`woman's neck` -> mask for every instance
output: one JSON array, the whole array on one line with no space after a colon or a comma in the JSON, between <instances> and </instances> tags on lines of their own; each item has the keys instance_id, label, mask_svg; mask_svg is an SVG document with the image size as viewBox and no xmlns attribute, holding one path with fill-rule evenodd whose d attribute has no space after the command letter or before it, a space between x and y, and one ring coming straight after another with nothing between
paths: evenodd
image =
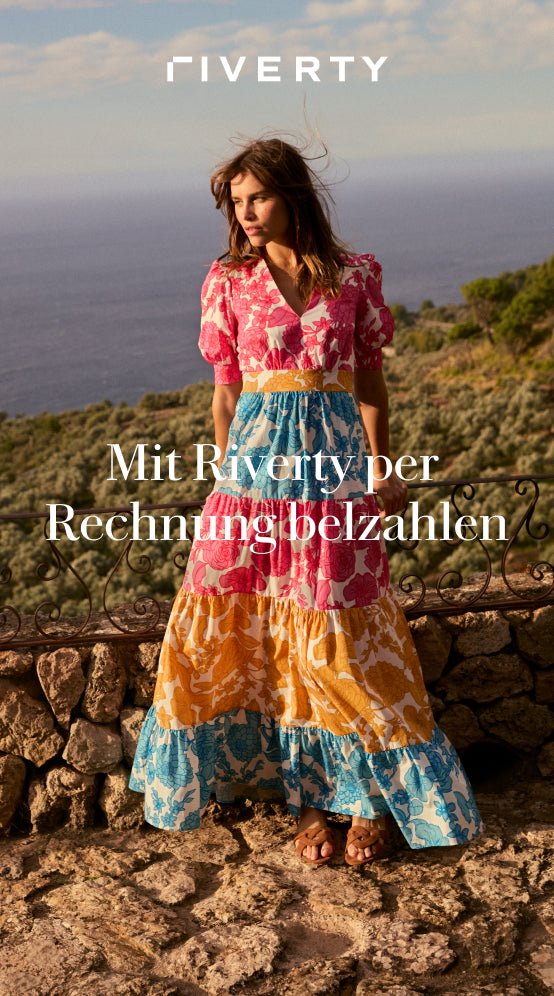
<instances>
[{"instance_id":1,"label":"woman's neck","mask_svg":"<svg viewBox=\"0 0 554 996\"><path fill-rule=\"evenodd\" d=\"M298 265L296 253L294 249L288 246L275 243L271 243L270 248L266 246L263 251L264 257L270 267L274 267L285 272L294 278L298 269Z\"/></svg>"}]
</instances>

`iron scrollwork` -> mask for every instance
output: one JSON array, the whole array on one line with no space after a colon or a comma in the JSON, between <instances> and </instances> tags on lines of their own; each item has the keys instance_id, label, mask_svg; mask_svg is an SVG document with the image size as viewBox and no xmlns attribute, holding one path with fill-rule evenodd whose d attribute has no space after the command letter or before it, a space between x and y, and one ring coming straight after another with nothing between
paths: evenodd
<instances>
[{"instance_id":1,"label":"iron scrollwork","mask_svg":"<svg viewBox=\"0 0 554 996\"><path fill-rule=\"evenodd\" d=\"M539 494L539 481L554 481L553 474L423 482L412 485L410 490L424 487L449 488L448 504L461 520L463 504L475 502L477 495L476 485L514 482L514 493L518 499L528 497L527 506L509 537L502 555L499 574L494 574L489 550L469 520L463 523L461 535L437 541L450 552L459 547L465 534L479 547L484 568L468 585L457 565L440 570L432 577L423 576L409 567L403 571L398 584L407 616L499 608L533 607L554 602L554 567L544 559L537 558L527 568L525 584L517 584L509 570L509 561L523 535L540 547L549 534L547 522L534 520ZM156 591L139 594L129 604L110 607L110 596L116 589L118 578L128 571L131 576L145 580L151 575L152 561L147 553L135 555L135 539L128 540L123 550L104 572L105 580L100 588L98 574L85 580L80 567L70 562L58 543L47 536L45 521L42 536L50 557L35 564L34 575L41 585L63 584L69 577L80 594L69 597L86 603L86 611L78 617L63 613L60 596L44 598L27 613L10 597L0 608L0 648L30 645L66 645L77 638L83 641L161 637L165 627L166 607ZM46 520L46 513L0 513L0 524L28 520L24 527ZM179 587L187 561L187 549L179 548L170 555L175 571L175 592ZM142 506L152 510L177 509L180 514L202 508L202 500L172 504ZM0 567L0 591L7 593L16 580L11 564ZM402 539L402 533L393 543L406 555L416 550L421 539ZM125 507L75 510L75 515L129 512ZM183 537L188 549L193 536L187 521Z\"/></svg>"},{"instance_id":2,"label":"iron scrollwork","mask_svg":"<svg viewBox=\"0 0 554 996\"><path fill-rule=\"evenodd\" d=\"M151 558L144 554L140 554L136 566L130 561L130 554L135 540L130 539L109 574L103 592L103 605L105 614L113 626L121 632L130 632L123 622L117 620L113 612L108 607L107 602L108 588L118 571L122 563L125 562L130 571L137 575L145 575L151 570ZM132 609L136 616L143 617L147 615L149 605L153 611L146 626L141 627L131 626L132 632L140 635L155 629L161 617L161 608L158 602L151 595L139 595L132 604Z\"/></svg>"},{"instance_id":3,"label":"iron scrollwork","mask_svg":"<svg viewBox=\"0 0 554 996\"><path fill-rule=\"evenodd\" d=\"M539 481L554 481L554 474L541 474L526 478L506 475L487 478L437 481L414 484L411 489L449 487L450 493L448 504L455 512L459 525L456 537L444 537L436 542L452 551L468 539L479 548L482 565L478 575L472 572L469 582L455 566L440 570L433 576L425 576L411 570L401 576L399 584L400 592L408 596L418 592L416 599L402 601L404 610L408 616L421 615L425 612L442 613L513 607L544 604L554 600L554 567L547 560L538 560L525 569L526 584L516 584L508 568L509 558L523 532L536 543L542 543L549 534L549 526L544 521L534 525L533 518L539 496ZM477 498L477 485L495 484L500 482L515 482L514 492L518 496L525 496L532 488L532 496L525 511L507 541L500 563L499 577L495 576L490 553L474 525L475 519L463 513L462 502L471 503ZM402 534L393 539L393 546L405 553L415 551L422 541L420 536L404 538ZM529 586L529 581L540 583L551 576L552 580L547 587ZM499 591L499 580L505 591Z\"/></svg>"},{"instance_id":4,"label":"iron scrollwork","mask_svg":"<svg viewBox=\"0 0 554 996\"><path fill-rule=\"evenodd\" d=\"M539 487L537 481L532 478L519 478L515 484L514 490L516 494L523 497L527 495L528 485L533 491L533 495L513 534L510 538L503 554L501 565L502 578L508 589L519 598L527 599L536 597L532 594L527 597L523 591L514 588L507 572L507 560L524 525L527 535L533 540L539 542L545 539L549 534L549 526L544 522L537 524L535 533L531 527L532 520L539 496ZM528 571L530 577L537 582L543 581L548 572L553 579L547 589L539 593L544 598L550 596L554 590L554 566L546 561L537 561L530 565Z\"/></svg>"},{"instance_id":5,"label":"iron scrollwork","mask_svg":"<svg viewBox=\"0 0 554 996\"><path fill-rule=\"evenodd\" d=\"M52 540L48 538L46 532L47 524L45 519L43 532L52 560L51 565L44 561L36 565L36 575L41 581L46 583L56 581L62 573L63 566L71 573L81 587L88 603L88 610L85 618L79 617L79 625L68 632L64 620L63 639L73 639L85 631L92 613L92 599L90 590L84 580L69 562ZM61 616L61 608L58 603L50 600L44 600L36 608L34 614L34 622L38 633L48 639L62 636L60 632L49 632L41 621L41 616L47 616L48 622L57 622ZM49 576L48 572L53 565L54 571Z\"/></svg>"}]
</instances>

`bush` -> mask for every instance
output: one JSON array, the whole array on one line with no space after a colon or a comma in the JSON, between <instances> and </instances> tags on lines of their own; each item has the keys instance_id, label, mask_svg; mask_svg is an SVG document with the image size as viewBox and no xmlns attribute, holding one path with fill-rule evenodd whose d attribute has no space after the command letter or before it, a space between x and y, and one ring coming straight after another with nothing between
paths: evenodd
<instances>
[{"instance_id":1,"label":"bush","mask_svg":"<svg viewBox=\"0 0 554 996\"><path fill-rule=\"evenodd\" d=\"M155 410L157 405L156 399L156 395L152 392L148 392L140 399L138 403L138 407L148 410Z\"/></svg>"},{"instance_id":2,"label":"bush","mask_svg":"<svg viewBox=\"0 0 554 996\"><path fill-rule=\"evenodd\" d=\"M402 343L403 348L410 347L414 349L419 353L428 353L441 349L444 343L444 338L441 332L434 329L424 328L415 329L407 333L404 337Z\"/></svg>"},{"instance_id":3,"label":"bush","mask_svg":"<svg viewBox=\"0 0 554 996\"><path fill-rule=\"evenodd\" d=\"M536 268L530 279L513 299L502 315L501 319L496 326L496 334L499 339L508 341L519 350L537 341L537 335L531 336L533 325L554 308L554 255L549 260ZM538 332L538 341L547 334L547 330Z\"/></svg>"},{"instance_id":4,"label":"bush","mask_svg":"<svg viewBox=\"0 0 554 996\"><path fill-rule=\"evenodd\" d=\"M54 415L44 412L36 421L36 428L41 431L44 432L58 433L62 431L62 426L58 418Z\"/></svg>"},{"instance_id":5,"label":"bush","mask_svg":"<svg viewBox=\"0 0 554 996\"><path fill-rule=\"evenodd\" d=\"M407 324L410 322L410 314L407 309L403 304L395 303L390 306L390 310L396 323L400 323Z\"/></svg>"},{"instance_id":6,"label":"bush","mask_svg":"<svg viewBox=\"0 0 554 996\"><path fill-rule=\"evenodd\" d=\"M483 331L482 327L477 323L470 321L456 323L449 331L447 335L447 341L452 342L469 338L481 334Z\"/></svg>"},{"instance_id":7,"label":"bush","mask_svg":"<svg viewBox=\"0 0 554 996\"><path fill-rule=\"evenodd\" d=\"M481 325L487 327L498 321L504 310L516 294L516 288L510 280L501 278L480 278L460 287L461 291L467 303L473 307L475 318Z\"/></svg>"}]
</instances>

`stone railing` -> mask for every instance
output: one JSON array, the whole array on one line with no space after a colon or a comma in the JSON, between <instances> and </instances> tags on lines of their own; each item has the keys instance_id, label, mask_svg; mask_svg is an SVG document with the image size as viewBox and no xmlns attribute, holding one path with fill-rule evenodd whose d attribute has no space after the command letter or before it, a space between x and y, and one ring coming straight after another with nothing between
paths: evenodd
<instances>
[{"instance_id":1,"label":"stone railing","mask_svg":"<svg viewBox=\"0 0 554 996\"><path fill-rule=\"evenodd\" d=\"M153 697L160 638L145 642L139 637L108 641L99 637L92 643L75 641L65 647L31 646L0 651L0 795L0 830L41 831L66 823L81 828L100 821L119 829L138 827L143 821L142 796L129 790L128 777L140 728ZM554 717L554 604L535 608L421 616L410 623L438 723L466 759L474 752L494 747L525 764L531 776L550 776L554 771Z\"/></svg>"}]
</instances>

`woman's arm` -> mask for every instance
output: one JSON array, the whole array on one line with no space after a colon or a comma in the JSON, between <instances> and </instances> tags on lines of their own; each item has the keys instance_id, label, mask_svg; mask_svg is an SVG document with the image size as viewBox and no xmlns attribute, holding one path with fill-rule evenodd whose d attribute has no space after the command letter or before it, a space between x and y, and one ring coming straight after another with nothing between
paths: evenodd
<instances>
[{"instance_id":1,"label":"woman's arm","mask_svg":"<svg viewBox=\"0 0 554 996\"><path fill-rule=\"evenodd\" d=\"M388 405L388 393L382 369L371 370L359 368L354 368L354 392L359 404L362 422L368 438L371 453L374 459L374 472L380 476L374 477L373 487L376 495L382 499L384 508L381 516L399 513L407 502L407 488L393 470L385 480L383 476L386 472L385 462L374 458L386 457L390 459Z\"/></svg>"},{"instance_id":2,"label":"woman's arm","mask_svg":"<svg viewBox=\"0 0 554 996\"><path fill-rule=\"evenodd\" d=\"M229 427L235 412L236 404L242 388L242 380L228 384L216 384L214 390L212 409L215 431L215 441L220 450L220 457L217 463L218 469L223 461L228 440Z\"/></svg>"}]
</instances>

